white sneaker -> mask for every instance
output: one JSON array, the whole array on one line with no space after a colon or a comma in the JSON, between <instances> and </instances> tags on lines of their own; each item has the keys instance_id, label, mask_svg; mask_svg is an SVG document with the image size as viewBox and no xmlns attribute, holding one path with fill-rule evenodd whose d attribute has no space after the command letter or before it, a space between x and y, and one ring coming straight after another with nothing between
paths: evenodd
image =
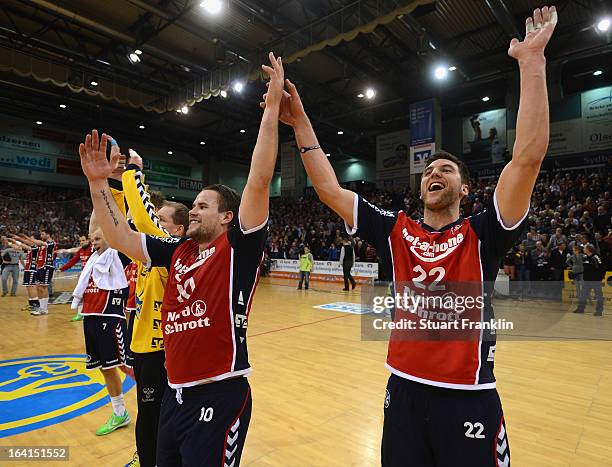
<instances>
[{"instance_id":1,"label":"white sneaker","mask_svg":"<svg viewBox=\"0 0 612 467\"><path fill-rule=\"evenodd\" d=\"M35 308L29 313L34 316L46 315L48 314L48 310L43 310L39 308Z\"/></svg>"}]
</instances>

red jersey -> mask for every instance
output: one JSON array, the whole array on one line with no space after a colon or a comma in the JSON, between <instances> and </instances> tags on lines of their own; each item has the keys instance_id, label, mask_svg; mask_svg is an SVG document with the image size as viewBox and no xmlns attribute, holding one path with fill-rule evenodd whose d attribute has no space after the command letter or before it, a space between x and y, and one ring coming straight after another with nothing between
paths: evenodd
<instances>
[{"instance_id":1,"label":"red jersey","mask_svg":"<svg viewBox=\"0 0 612 467\"><path fill-rule=\"evenodd\" d=\"M496 387L493 373L495 344L495 329L488 331L483 323L489 323L494 318L490 299L501 258L518 239L522 231L522 222L508 229L501 222L497 209L493 206L469 218L460 218L452 224L436 230L421 222L410 219L403 211L395 212L381 209L356 196L354 228L347 231L375 245L387 276L393 278L394 296L406 294L417 299L418 306L393 306L393 324L402 323L391 331L386 366L395 375L421 383L456 389L484 389ZM442 301L450 305L443 310Z\"/></svg>"},{"instance_id":2,"label":"red jersey","mask_svg":"<svg viewBox=\"0 0 612 467\"><path fill-rule=\"evenodd\" d=\"M83 295L82 307L79 313L86 316L96 315L113 316L125 319L125 311L128 295L129 287L113 290L108 290L99 288L93 279L93 274L89 279L87 287ZM119 256L124 266L125 274L129 284L130 264L132 264L128 258L120 253Z\"/></svg>"},{"instance_id":3,"label":"red jersey","mask_svg":"<svg viewBox=\"0 0 612 467\"><path fill-rule=\"evenodd\" d=\"M126 305L126 311L132 312L136 310L136 296L135 292L136 288L136 284L138 276L138 265L132 261L126 268L126 277L128 280L128 284L129 290L128 297Z\"/></svg>"},{"instance_id":4,"label":"red jersey","mask_svg":"<svg viewBox=\"0 0 612 467\"><path fill-rule=\"evenodd\" d=\"M143 236L143 244L149 260L147 267L165 267L170 270L162 307L162 325L169 385L174 388L190 386L248 374L251 370L248 360L246 333L249 313L258 278L267 231L265 223L254 229L243 231L236 222L230 229L212 242L206 250L200 252L198 242L185 238Z\"/></svg>"},{"instance_id":5,"label":"red jersey","mask_svg":"<svg viewBox=\"0 0 612 467\"><path fill-rule=\"evenodd\" d=\"M36 271L36 266L38 255L39 246L33 246L27 253L24 268L25 271Z\"/></svg>"},{"instance_id":6,"label":"red jersey","mask_svg":"<svg viewBox=\"0 0 612 467\"><path fill-rule=\"evenodd\" d=\"M68 262L65 263L60 269L60 271L64 272L74 266L80 259L82 268L84 268L91 255L93 254L93 245L88 246L83 248L83 247L79 248Z\"/></svg>"},{"instance_id":7,"label":"red jersey","mask_svg":"<svg viewBox=\"0 0 612 467\"><path fill-rule=\"evenodd\" d=\"M38 251L37 257L36 264L37 269L41 269L47 267L54 268L55 246L55 242L51 240L46 242L44 246L39 246Z\"/></svg>"}]
</instances>

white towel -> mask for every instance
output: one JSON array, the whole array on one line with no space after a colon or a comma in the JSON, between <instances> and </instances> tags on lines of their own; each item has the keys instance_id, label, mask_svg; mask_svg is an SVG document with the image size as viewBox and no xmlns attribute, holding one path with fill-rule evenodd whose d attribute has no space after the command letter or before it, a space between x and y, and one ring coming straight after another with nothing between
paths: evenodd
<instances>
[{"instance_id":1,"label":"white towel","mask_svg":"<svg viewBox=\"0 0 612 467\"><path fill-rule=\"evenodd\" d=\"M113 290L122 289L128 287L128 283L125 274L123 265L116 250L109 248L100 255L96 252L92 254L81 273L76 287L73 292L73 300L71 306L72 309L77 309L82 302L84 293L91 277L98 288L106 290Z\"/></svg>"}]
</instances>

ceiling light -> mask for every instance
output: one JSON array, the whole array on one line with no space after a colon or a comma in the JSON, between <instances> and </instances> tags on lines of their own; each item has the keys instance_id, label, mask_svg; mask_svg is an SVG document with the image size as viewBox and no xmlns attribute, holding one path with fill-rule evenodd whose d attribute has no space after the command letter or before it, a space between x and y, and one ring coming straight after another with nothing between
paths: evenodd
<instances>
[{"instance_id":1,"label":"ceiling light","mask_svg":"<svg viewBox=\"0 0 612 467\"><path fill-rule=\"evenodd\" d=\"M359 98L360 98L360 99L365 97L363 93L360 93L355 97Z\"/></svg>"},{"instance_id":2,"label":"ceiling light","mask_svg":"<svg viewBox=\"0 0 612 467\"><path fill-rule=\"evenodd\" d=\"M236 81L233 86L233 90L238 93L241 93L244 87L244 85L242 82Z\"/></svg>"},{"instance_id":3,"label":"ceiling light","mask_svg":"<svg viewBox=\"0 0 612 467\"><path fill-rule=\"evenodd\" d=\"M430 40L429 45L433 50L436 50L436 47Z\"/></svg>"},{"instance_id":4,"label":"ceiling light","mask_svg":"<svg viewBox=\"0 0 612 467\"><path fill-rule=\"evenodd\" d=\"M168 155L172 155L173 153L174 152L170 150L168 151L167 152Z\"/></svg>"},{"instance_id":5,"label":"ceiling light","mask_svg":"<svg viewBox=\"0 0 612 467\"><path fill-rule=\"evenodd\" d=\"M240 133L244 133L243 134L247 131L243 129L242 129L241 128Z\"/></svg>"},{"instance_id":6,"label":"ceiling light","mask_svg":"<svg viewBox=\"0 0 612 467\"><path fill-rule=\"evenodd\" d=\"M36 121L35 123L38 125L42 125L44 123L41 121Z\"/></svg>"},{"instance_id":7,"label":"ceiling light","mask_svg":"<svg viewBox=\"0 0 612 467\"><path fill-rule=\"evenodd\" d=\"M489 101L491 99L487 96L483 96L485 97L482 97L482 101L485 102Z\"/></svg>"},{"instance_id":8,"label":"ceiling light","mask_svg":"<svg viewBox=\"0 0 612 467\"><path fill-rule=\"evenodd\" d=\"M145 126L143 125L139 125L139 129L145 129Z\"/></svg>"},{"instance_id":9,"label":"ceiling light","mask_svg":"<svg viewBox=\"0 0 612 467\"><path fill-rule=\"evenodd\" d=\"M329 157L327 158L331 157L331 154L329 153L324 154L327 156L325 157Z\"/></svg>"},{"instance_id":10,"label":"ceiling light","mask_svg":"<svg viewBox=\"0 0 612 467\"><path fill-rule=\"evenodd\" d=\"M447 69L450 71L454 71L458 68L455 66L451 66Z\"/></svg>"},{"instance_id":11,"label":"ceiling light","mask_svg":"<svg viewBox=\"0 0 612 467\"><path fill-rule=\"evenodd\" d=\"M133 52L138 55L142 55L143 52L139 49L137 49Z\"/></svg>"},{"instance_id":12,"label":"ceiling light","mask_svg":"<svg viewBox=\"0 0 612 467\"><path fill-rule=\"evenodd\" d=\"M136 64L140 62L140 56L133 52L128 55L128 58L131 64Z\"/></svg>"},{"instance_id":13,"label":"ceiling light","mask_svg":"<svg viewBox=\"0 0 612 467\"><path fill-rule=\"evenodd\" d=\"M220 94L222 98L227 98L227 91L223 90L222 91L221 89Z\"/></svg>"},{"instance_id":14,"label":"ceiling light","mask_svg":"<svg viewBox=\"0 0 612 467\"><path fill-rule=\"evenodd\" d=\"M67 106L65 104L61 104L58 106L62 109L66 109Z\"/></svg>"},{"instance_id":15,"label":"ceiling light","mask_svg":"<svg viewBox=\"0 0 612 467\"><path fill-rule=\"evenodd\" d=\"M205 145L206 144L205 141L200 141L200 145Z\"/></svg>"},{"instance_id":16,"label":"ceiling light","mask_svg":"<svg viewBox=\"0 0 612 467\"><path fill-rule=\"evenodd\" d=\"M343 135L345 133L341 130L340 130L336 133L339 135Z\"/></svg>"},{"instance_id":17,"label":"ceiling light","mask_svg":"<svg viewBox=\"0 0 612 467\"><path fill-rule=\"evenodd\" d=\"M183 105L180 110L183 114L187 114L189 111L189 109L187 105Z\"/></svg>"},{"instance_id":18,"label":"ceiling light","mask_svg":"<svg viewBox=\"0 0 612 467\"><path fill-rule=\"evenodd\" d=\"M94 80L92 80L90 84L95 87L96 86L98 86L98 82Z\"/></svg>"},{"instance_id":19,"label":"ceiling light","mask_svg":"<svg viewBox=\"0 0 612 467\"><path fill-rule=\"evenodd\" d=\"M600 31L605 32L609 30L611 23L611 22L610 18L606 17L607 18L602 18L597 24L597 29Z\"/></svg>"},{"instance_id":20,"label":"ceiling light","mask_svg":"<svg viewBox=\"0 0 612 467\"><path fill-rule=\"evenodd\" d=\"M367 99L371 99L375 96L375 92L374 89L370 88L368 88L365 94Z\"/></svg>"},{"instance_id":21,"label":"ceiling light","mask_svg":"<svg viewBox=\"0 0 612 467\"><path fill-rule=\"evenodd\" d=\"M602 74L603 73L602 70L597 70L593 72L593 76L598 76Z\"/></svg>"},{"instance_id":22,"label":"ceiling light","mask_svg":"<svg viewBox=\"0 0 612 467\"><path fill-rule=\"evenodd\" d=\"M434 75L437 80L442 80L448 77L448 67L444 66L437 66L434 71Z\"/></svg>"},{"instance_id":23,"label":"ceiling light","mask_svg":"<svg viewBox=\"0 0 612 467\"><path fill-rule=\"evenodd\" d=\"M214 14L212 15L218 14L221 10L223 5L221 0L205 0L200 3L200 6L206 10L209 14Z\"/></svg>"}]
</instances>

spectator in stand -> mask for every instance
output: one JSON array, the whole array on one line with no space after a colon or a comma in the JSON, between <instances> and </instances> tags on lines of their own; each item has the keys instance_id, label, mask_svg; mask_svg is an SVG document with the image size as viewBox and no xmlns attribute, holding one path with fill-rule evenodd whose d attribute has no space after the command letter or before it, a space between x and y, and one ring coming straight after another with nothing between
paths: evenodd
<instances>
[{"instance_id":1,"label":"spectator in stand","mask_svg":"<svg viewBox=\"0 0 612 467\"><path fill-rule=\"evenodd\" d=\"M606 271L600 257L595 253L595 247L591 244L585 245L584 272L584 282L581 293L578 306L574 313L584 313L587 300L590 298L591 290L593 290L596 300L596 307L594 316L603 316L603 309L604 299L602 289L602 280L604 279Z\"/></svg>"},{"instance_id":2,"label":"spectator in stand","mask_svg":"<svg viewBox=\"0 0 612 467\"><path fill-rule=\"evenodd\" d=\"M11 296L16 296L17 287L19 278L19 264L23 257L23 253L11 245L6 237L2 237L1 241L2 243L0 249L0 260L2 264L2 271L1 275L2 287L2 297L8 295L9 291L8 285L9 277L11 277L12 281L10 293Z\"/></svg>"},{"instance_id":3,"label":"spectator in stand","mask_svg":"<svg viewBox=\"0 0 612 467\"><path fill-rule=\"evenodd\" d=\"M337 248L335 243L332 243L329 249L328 258L326 258L330 261L339 261L340 259L340 250Z\"/></svg>"},{"instance_id":4,"label":"spectator in stand","mask_svg":"<svg viewBox=\"0 0 612 467\"><path fill-rule=\"evenodd\" d=\"M531 230L527 232L525 241L524 239L523 242L524 247L525 245L525 250L530 253L536 248L536 242L535 238L534 240L535 232Z\"/></svg>"},{"instance_id":5,"label":"spectator in stand","mask_svg":"<svg viewBox=\"0 0 612 467\"><path fill-rule=\"evenodd\" d=\"M548 268L549 262L549 254L543 246L541 241L537 241L535 249L531 253L532 265L532 269L531 273L532 281L536 282L549 280Z\"/></svg>"},{"instance_id":6,"label":"spectator in stand","mask_svg":"<svg viewBox=\"0 0 612 467\"><path fill-rule=\"evenodd\" d=\"M547 249L550 251L556 249L559 243L563 243L567 245L567 236L563 234L562 229L563 228L557 227L555 230L555 234L551 236L551 237L547 244Z\"/></svg>"},{"instance_id":7,"label":"spectator in stand","mask_svg":"<svg viewBox=\"0 0 612 467\"><path fill-rule=\"evenodd\" d=\"M515 249L511 248L504 257L503 262L504 272L513 282L516 278Z\"/></svg>"},{"instance_id":8,"label":"spectator in stand","mask_svg":"<svg viewBox=\"0 0 612 467\"><path fill-rule=\"evenodd\" d=\"M602 232L606 232L608 228L612 225L612 222L610 212L606 210L606 207L602 204L597 207L597 214L594 219L593 223L596 230Z\"/></svg>"}]
</instances>

